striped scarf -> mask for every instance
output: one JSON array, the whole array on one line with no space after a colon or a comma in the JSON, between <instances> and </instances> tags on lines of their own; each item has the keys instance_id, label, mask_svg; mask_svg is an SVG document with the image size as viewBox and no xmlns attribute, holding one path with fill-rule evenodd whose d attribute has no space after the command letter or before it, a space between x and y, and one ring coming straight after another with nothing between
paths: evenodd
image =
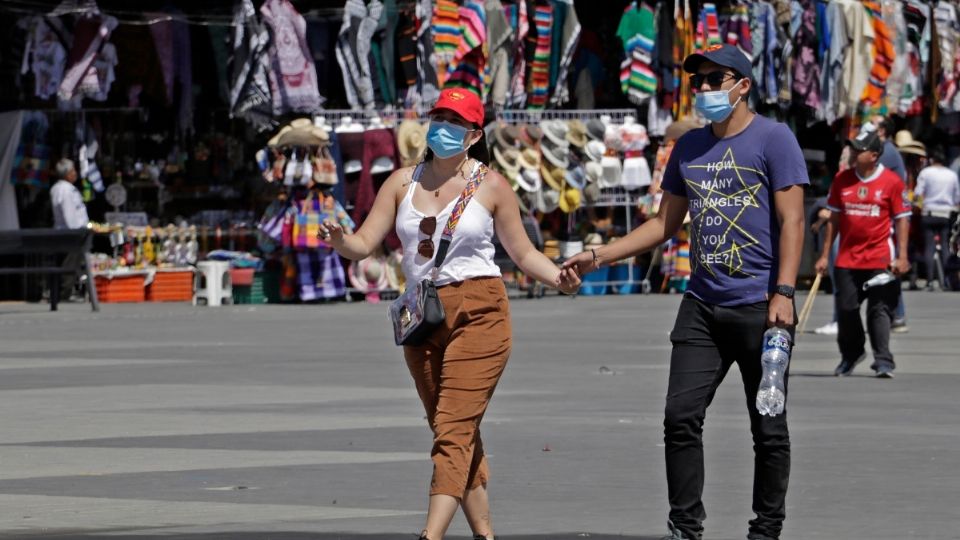
<instances>
[{"instance_id":1,"label":"striped scarf","mask_svg":"<svg viewBox=\"0 0 960 540\"><path fill-rule=\"evenodd\" d=\"M471 90L484 100L486 93L483 78L487 55L486 48L486 18L483 0L467 0L459 10L459 17L461 32L461 38L457 48L453 63L449 65L449 76L443 87L461 87Z\"/></svg>"},{"instance_id":2,"label":"striped scarf","mask_svg":"<svg viewBox=\"0 0 960 540\"><path fill-rule=\"evenodd\" d=\"M627 53L627 57L621 65L620 79L621 83L621 88L631 102L638 104L646 102L657 90L657 79L651 67L655 41L654 12L646 3L638 9L632 5L625 13L625 17L637 16L643 25L640 32L624 40L624 48Z\"/></svg>"},{"instance_id":3,"label":"striped scarf","mask_svg":"<svg viewBox=\"0 0 960 540\"><path fill-rule=\"evenodd\" d=\"M432 27L434 39L434 50L437 66L437 74L441 87L446 80L448 65L454 61L460 42L461 33L459 7L455 0L437 0L432 17Z\"/></svg>"},{"instance_id":4,"label":"striped scarf","mask_svg":"<svg viewBox=\"0 0 960 540\"><path fill-rule=\"evenodd\" d=\"M694 52L694 23L692 18L688 0L684 0L682 12L679 0L675 4L675 14L676 27L674 35L674 81L675 95L673 111L675 119L683 119L692 113L692 98L689 80L681 65L686 57Z\"/></svg>"},{"instance_id":5,"label":"striped scarf","mask_svg":"<svg viewBox=\"0 0 960 540\"><path fill-rule=\"evenodd\" d=\"M862 105L868 108L877 107L883 103L886 91L886 83L890 76L895 55L891 31L883 20L880 4L875 1L867 0L863 4L870 16L874 33L873 47L874 53L874 61L867 84L861 97Z\"/></svg>"},{"instance_id":6,"label":"striped scarf","mask_svg":"<svg viewBox=\"0 0 960 540\"><path fill-rule=\"evenodd\" d=\"M536 45L533 62L531 64L531 75L528 84L529 95L528 108L542 109L546 105L549 95L549 65L551 49L551 28L553 20L553 7L550 3L536 6L534 16L534 26L536 33Z\"/></svg>"},{"instance_id":7,"label":"striped scarf","mask_svg":"<svg viewBox=\"0 0 960 540\"><path fill-rule=\"evenodd\" d=\"M722 43L720 35L718 15L716 5L712 3L704 3L702 6L701 16L697 24L696 37L696 48L700 50L713 45L717 45Z\"/></svg>"}]
</instances>

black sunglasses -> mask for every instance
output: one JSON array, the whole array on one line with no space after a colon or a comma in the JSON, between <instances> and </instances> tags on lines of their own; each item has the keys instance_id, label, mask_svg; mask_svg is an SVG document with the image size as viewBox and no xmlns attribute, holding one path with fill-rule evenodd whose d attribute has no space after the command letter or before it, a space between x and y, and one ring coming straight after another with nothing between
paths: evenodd
<instances>
[{"instance_id":1,"label":"black sunglasses","mask_svg":"<svg viewBox=\"0 0 960 540\"><path fill-rule=\"evenodd\" d=\"M702 87L704 80L712 88L718 88L729 78L738 79L742 78L739 75L724 71L715 71L704 74L698 73L690 76L691 88L698 89Z\"/></svg>"}]
</instances>

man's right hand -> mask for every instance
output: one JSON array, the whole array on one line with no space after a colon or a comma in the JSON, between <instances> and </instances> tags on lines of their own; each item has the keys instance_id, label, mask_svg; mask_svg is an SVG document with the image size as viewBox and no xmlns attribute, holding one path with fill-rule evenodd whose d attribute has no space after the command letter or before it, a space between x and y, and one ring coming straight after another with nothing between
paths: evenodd
<instances>
[{"instance_id":1,"label":"man's right hand","mask_svg":"<svg viewBox=\"0 0 960 540\"><path fill-rule=\"evenodd\" d=\"M829 260L827 256L822 256L815 262L815 268L816 272L822 276L827 275L829 266Z\"/></svg>"},{"instance_id":2,"label":"man's right hand","mask_svg":"<svg viewBox=\"0 0 960 540\"><path fill-rule=\"evenodd\" d=\"M573 268L579 276L583 276L597 269L597 267L594 263L593 251L584 251L566 260L562 265L562 269L566 269Z\"/></svg>"}]
</instances>

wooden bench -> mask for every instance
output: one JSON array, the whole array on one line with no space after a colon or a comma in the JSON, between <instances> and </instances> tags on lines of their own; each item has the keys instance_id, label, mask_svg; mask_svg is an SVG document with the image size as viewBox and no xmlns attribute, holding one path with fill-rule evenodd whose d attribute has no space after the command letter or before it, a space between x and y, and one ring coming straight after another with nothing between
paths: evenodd
<instances>
[{"instance_id":1,"label":"wooden bench","mask_svg":"<svg viewBox=\"0 0 960 540\"><path fill-rule=\"evenodd\" d=\"M39 262L31 265L31 257L26 257L24 266L14 267L0 267L0 275L10 275L21 274L50 276L50 299L51 311L56 311L60 298L61 279L63 275L83 272L87 277L87 287L93 312L99 311L99 303L97 298L96 287L89 263L89 254L94 232L86 228L69 230L53 229L28 229L8 231L0 231L0 255L30 255L39 256ZM74 267L58 266L48 260L57 255L80 255L80 264ZM64 257L64 264L71 259Z\"/></svg>"}]
</instances>

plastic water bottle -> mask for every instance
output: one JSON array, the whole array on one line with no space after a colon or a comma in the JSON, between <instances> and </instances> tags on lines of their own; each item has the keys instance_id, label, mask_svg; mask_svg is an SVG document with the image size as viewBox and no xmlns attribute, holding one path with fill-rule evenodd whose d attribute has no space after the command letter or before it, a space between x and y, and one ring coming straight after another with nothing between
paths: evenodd
<instances>
[{"instance_id":1,"label":"plastic water bottle","mask_svg":"<svg viewBox=\"0 0 960 540\"><path fill-rule=\"evenodd\" d=\"M866 291L871 288L885 285L894 281L897 279L891 272L882 272L872 277L863 284L862 289Z\"/></svg>"},{"instance_id":2,"label":"plastic water bottle","mask_svg":"<svg viewBox=\"0 0 960 540\"><path fill-rule=\"evenodd\" d=\"M761 415L776 416L783 413L785 401L784 375L789 364L791 349L791 338L787 331L778 327L774 327L767 330L764 334L761 361L763 372L756 399L756 408Z\"/></svg>"}]
</instances>

